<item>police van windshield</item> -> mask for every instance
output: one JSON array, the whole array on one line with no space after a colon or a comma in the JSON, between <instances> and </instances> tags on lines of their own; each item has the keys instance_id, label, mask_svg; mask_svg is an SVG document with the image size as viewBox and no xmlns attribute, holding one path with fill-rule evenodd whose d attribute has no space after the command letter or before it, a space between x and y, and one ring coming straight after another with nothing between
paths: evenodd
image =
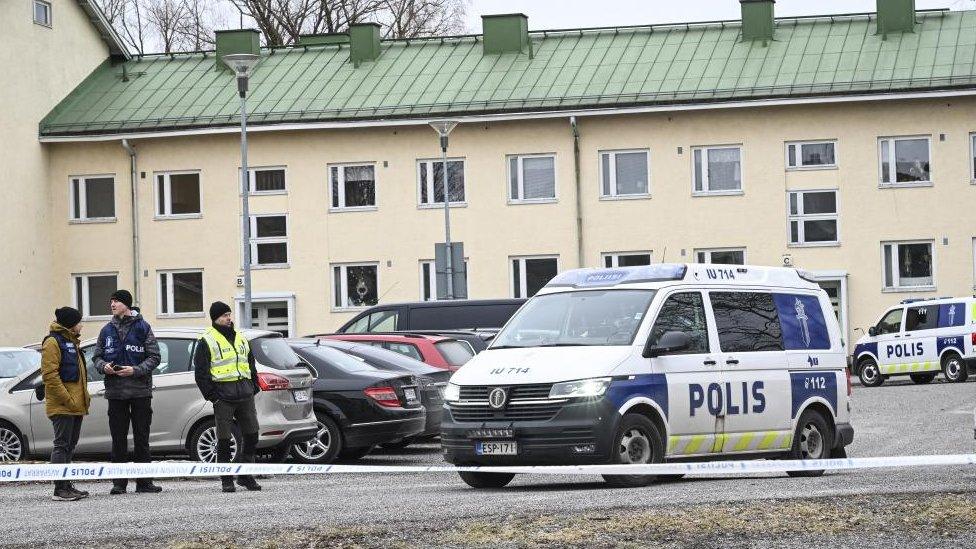
<instances>
[{"instance_id":1,"label":"police van windshield","mask_svg":"<svg viewBox=\"0 0 976 549\"><path fill-rule=\"evenodd\" d=\"M549 294L534 297L523 306L493 342L491 349L523 347L554 346L597 346L630 345L655 294L655 290L595 290Z\"/></svg>"}]
</instances>

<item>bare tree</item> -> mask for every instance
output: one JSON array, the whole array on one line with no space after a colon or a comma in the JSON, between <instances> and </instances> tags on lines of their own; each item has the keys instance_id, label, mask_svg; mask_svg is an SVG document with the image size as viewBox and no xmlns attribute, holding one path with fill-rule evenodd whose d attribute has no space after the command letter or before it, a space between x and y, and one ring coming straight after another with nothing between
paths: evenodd
<instances>
[{"instance_id":1,"label":"bare tree","mask_svg":"<svg viewBox=\"0 0 976 549\"><path fill-rule=\"evenodd\" d=\"M464 19L467 4L462 0L384 0L382 9L386 36L392 38L411 38L425 36L460 34L465 30Z\"/></svg>"},{"instance_id":2,"label":"bare tree","mask_svg":"<svg viewBox=\"0 0 976 549\"><path fill-rule=\"evenodd\" d=\"M161 43L163 53L169 53L174 51L182 32L189 24L190 14L188 4L183 0L147 0L146 7L147 22L154 33Z\"/></svg>"},{"instance_id":3,"label":"bare tree","mask_svg":"<svg viewBox=\"0 0 976 549\"><path fill-rule=\"evenodd\" d=\"M99 0L99 4L109 23L113 26L127 46L136 53L143 54L146 50L147 23L142 6L138 0Z\"/></svg>"},{"instance_id":4,"label":"bare tree","mask_svg":"<svg viewBox=\"0 0 976 549\"><path fill-rule=\"evenodd\" d=\"M177 29L179 46L181 50L198 51L215 46L214 29L227 27L225 13L217 9L213 2L205 0L183 0L187 7L187 16L183 24Z\"/></svg>"}]
</instances>

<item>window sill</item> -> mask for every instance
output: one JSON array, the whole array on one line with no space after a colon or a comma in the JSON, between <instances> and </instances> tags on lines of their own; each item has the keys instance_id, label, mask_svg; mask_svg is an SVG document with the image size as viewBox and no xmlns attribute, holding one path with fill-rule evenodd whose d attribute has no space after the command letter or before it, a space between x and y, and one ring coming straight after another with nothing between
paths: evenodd
<instances>
[{"instance_id":1,"label":"window sill","mask_svg":"<svg viewBox=\"0 0 976 549\"><path fill-rule=\"evenodd\" d=\"M788 248L809 248L832 247L841 247L841 241L832 241L830 242L802 243L792 243L788 244Z\"/></svg>"},{"instance_id":2,"label":"window sill","mask_svg":"<svg viewBox=\"0 0 976 549\"><path fill-rule=\"evenodd\" d=\"M200 312L171 313L163 313L155 315L159 319L167 319L190 318L203 318L207 315L202 311Z\"/></svg>"},{"instance_id":3,"label":"window sill","mask_svg":"<svg viewBox=\"0 0 976 549\"><path fill-rule=\"evenodd\" d=\"M883 288L882 291L884 293L895 293L918 292L933 292L937 291L936 286L931 286L902 287L887 288Z\"/></svg>"},{"instance_id":4,"label":"window sill","mask_svg":"<svg viewBox=\"0 0 976 549\"><path fill-rule=\"evenodd\" d=\"M838 170L838 167L835 163L834 165L812 166L788 166L786 169L787 172L802 171L810 171L833 170Z\"/></svg>"},{"instance_id":5,"label":"window sill","mask_svg":"<svg viewBox=\"0 0 976 549\"><path fill-rule=\"evenodd\" d=\"M340 213L357 212L361 212L378 211L378 206L372 206L348 207L342 207L338 208L332 207L329 208L329 213Z\"/></svg>"},{"instance_id":6,"label":"window sill","mask_svg":"<svg viewBox=\"0 0 976 549\"><path fill-rule=\"evenodd\" d=\"M551 204L558 203L558 198L546 198L544 199L533 199L517 200L509 199L507 202L508 205L522 205L545 204Z\"/></svg>"},{"instance_id":7,"label":"window sill","mask_svg":"<svg viewBox=\"0 0 976 549\"><path fill-rule=\"evenodd\" d=\"M642 194L618 195L601 195L599 200L604 201L616 201L639 200L644 200L651 199L652 195L649 193L640 193Z\"/></svg>"},{"instance_id":8,"label":"window sill","mask_svg":"<svg viewBox=\"0 0 976 549\"><path fill-rule=\"evenodd\" d=\"M118 221L117 217L105 217L103 218L96 218L74 219L69 219L69 224L75 225L98 224L111 223L115 223Z\"/></svg>"},{"instance_id":9,"label":"window sill","mask_svg":"<svg viewBox=\"0 0 976 549\"><path fill-rule=\"evenodd\" d=\"M745 194L742 190L735 190L733 191L693 191L691 196L695 197L722 196L740 196Z\"/></svg>"},{"instance_id":10,"label":"window sill","mask_svg":"<svg viewBox=\"0 0 976 549\"><path fill-rule=\"evenodd\" d=\"M879 183L879 189L900 188L933 187L934 183L930 181L924 182L900 183Z\"/></svg>"},{"instance_id":11,"label":"window sill","mask_svg":"<svg viewBox=\"0 0 976 549\"><path fill-rule=\"evenodd\" d=\"M417 208L423 210L428 209L436 209L443 210L445 205L437 203L438 204L419 204ZM454 202L449 205L450 208L465 208L469 205L465 202Z\"/></svg>"},{"instance_id":12,"label":"window sill","mask_svg":"<svg viewBox=\"0 0 976 549\"><path fill-rule=\"evenodd\" d=\"M340 313L348 313L361 312L368 309L374 306L363 306L359 307L331 307L329 312Z\"/></svg>"},{"instance_id":13,"label":"window sill","mask_svg":"<svg viewBox=\"0 0 976 549\"><path fill-rule=\"evenodd\" d=\"M286 269L290 269L290 263L284 263L282 264L252 264L250 268L252 270L263 270Z\"/></svg>"},{"instance_id":14,"label":"window sill","mask_svg":"<svg viewBox=\"0 0 976 549\"><path fill-rule=\"evenodd\" d=\"M260 196L274 196L287 195L289 191L285 190L277 190L275 191L251 191L247 194L251 197Z\"/></svg>"},{"instance_id":15,"label":"window sill","mask_svg":"<svg viewBox=\"0 0 976 549\"><path fill-rule=\"evenodd\" d=\"M33 20L33 24L47 29L53 29L53 25L51 24L46 24L42 22L34 21Z\"/></svg>"},{"instance_id":16,"label":"window sill","mask_svg":"<svg viewBox=\"0 0 976 549\"><path fill-rule=\"evenodd\" d=\"M189 214L167 215L157 215L153 217L153 221L183 220L190 219L200 219L203 217L201 212L196 214Z\"/></svg>"},{"instance_id":17,"label":"window sill","mask_svg":"<svg viewBox=\"0 0 976 549\"><path fill-rule=\"evenodd\" d=\"M112 315L100 315L96 316L83 316L82 320L83 322L98 321L108 321L112 319Z\"/></svg>"}]
</instances>

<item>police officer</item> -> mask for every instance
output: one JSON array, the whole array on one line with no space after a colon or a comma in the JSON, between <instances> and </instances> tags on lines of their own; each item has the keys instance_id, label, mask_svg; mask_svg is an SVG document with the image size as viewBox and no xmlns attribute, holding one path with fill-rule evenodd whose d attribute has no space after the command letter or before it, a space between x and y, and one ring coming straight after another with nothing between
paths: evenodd
<instances>
[{"instance_id":1,"label":"police officer","mask_svg":"<svg viewBox=\"0 0 976 549\"><path fill-rule=\"evenodd\" d=\"M242 447L237 462L254 463L259 429L254 399L259 390L255 361L248 342L234 327L231 309L227 304L217 301L210 306L209 313L212 323L198 343L193 358L196 382L205 399L213 403L217 435L217 461L228 464L231 460L231 443L232 431L235 420L242 434ZM250 491L261 490L261 487L251 475L240 475L236 483ZM235 492L234 476L221 476L222 492Z\"/></svg>"},{"instance_id":2,"label":"police officer","mask_svg":"<svg viewBox=\"0 0 976 549\"><path fill-rule=\"evenodd\" d=\"M112 438L111 462L120 463L128 461L128 436L131 423L134 446L134 462L147 464L150 460L150 447L149 442L152 413L152 372L160 363L160 353L158 344L150 326L137 311L132 310L133 299L131 293L125 290L118 290L111 295L110 306L113 317L103 328L99 334L93 359L96 369L104 373L105 397L108 401L109 424ZM136 493L156 493L163 489L154 484L151 478L136 479ZM126 493L128 483L126 479L115 479L110 493L114 495Z\"/></svg>"},{"instance_id":3,"label":"police officer","mask_svg":"<svg viewBox=\"0 0 976 549\"><path fill-rule=\"evenodd\" d=\"M51 464L65 464L71 462L73 453L79 438L83 417L89 412L90 400L87 384L87 372L84 357L79 351L79 338L81 331L81 313L72 307L62 307L55 310L55 322L51 324L49 334L42 343L42 377L45 390L46 412L53 424L54 432L54 448L51 455ZM70 481L56 481L52 499L56 501L74 501L90 496L87 491L77 490Z\"/></svg>"}]
</instances>

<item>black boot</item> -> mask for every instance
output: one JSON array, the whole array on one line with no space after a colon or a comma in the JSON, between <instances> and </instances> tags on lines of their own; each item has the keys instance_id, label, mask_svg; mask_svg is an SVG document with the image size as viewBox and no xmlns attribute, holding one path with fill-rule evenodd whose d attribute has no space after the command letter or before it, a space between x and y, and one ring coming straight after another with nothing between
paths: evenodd
<instances>
[{"instance_id":1,"label":"black boot","mask_svg":"<svg viewBox=\"0 0 976 549\"><path fill-rule=\"evenodd\" d=\"M158 493L162 491L161 487L153 483L153 479L141 479L136 482L136 487L135 492L140 493Z\"/></svg>"},{"instance_id":2,"label":"black boot","mask_svg":"<svg viewBox=\"0 0 976 549\"><path fill-rule=\"evenodd\" d=\"M256 447L258 439L257 433L243 435L243 447L238 461L242 463L255 463ZM258 491L262 488L251 475L240 475L237 479L237 484L245 488L250 491Z\"/></svg>"},{"instance_id":3,"label":"black boot","mask_svg":"<svg viewBox=\"0 0 976 549\"><path fill-rule=\"evenodd\" d=\"M54 493L51 500L58 501L76 501L83 498L83 496L76 492L71 490L69 481L57 481L55 484Z\"/></svg>"},{"instance_id":4,"label":"black boot","mask_svg":"<svg viewBox=\"0 0 976 549\"><path fill-rule=\"evenodd\" d=\"M217 461L220 463L231 463L231 440L218 439L216 451L217 451ZM222 490L224 492L231 493L236 491L233 476L221 476Z\"/></svg>"},{"instance_id":5,"label":"black boot","mask_svg":"<svg viewBox=\"0 0 976 549\"><path fill-rule=\"evenodd\" d=\"M124 480L117 480L119 479L113 481L113 486L110 492L111 495L118 495L126 493L127 489L127 481L123 479Z\"/></svg>"},{"instance_id":6,"label":"black boot","mask_svg":"<svg viewBox=\"0 0 976 549\"><path fill-rule=\"evenodd\" d=\"M226 493L231 493L236 492L236 488L234 484L234 476L221 476L222 491Z\"/></svg>"}]
</instances>

